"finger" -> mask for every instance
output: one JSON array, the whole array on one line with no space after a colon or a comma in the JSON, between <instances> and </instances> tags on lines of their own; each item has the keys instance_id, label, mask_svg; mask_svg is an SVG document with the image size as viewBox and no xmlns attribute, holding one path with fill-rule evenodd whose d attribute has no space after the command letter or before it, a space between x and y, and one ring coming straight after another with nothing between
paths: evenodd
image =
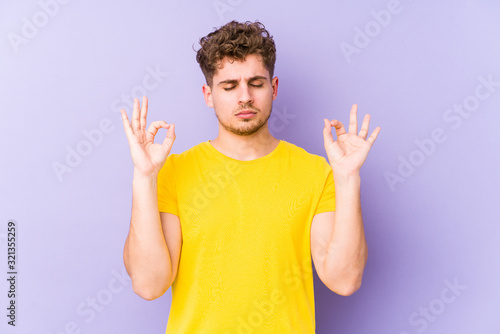
<instances>
[{"instance_id":1,"label":"finger","mask_svg":"<svg viewBox=\"0 0 500 334\"><path fill-rule=\"evenodd\" d=\"M368 136L369 127L370 115L368 114L366 114L363 121L360 132L359 131L359 136L366 140L367 134Z\"/></svg>"},{"instance_id":2,"label":"finger","mask_svg":"<svg viewBox=\"0 0 500 334\"><path fill-rule=\"evenodd\" d=\"M148 101L148 100L146 96L143 96L142 103L140 119L140 125L142 130L144 131L146 130L147 122Z\"/></svg>"},{"instance_id":3,"label":"finger","mask_svg":"<svg viewBox=\"0 0 500 334\"><path fill-rule=\"evenodd\" d=\"M335 128L337 137L338 139L338 137L343 135L346 134L346 131L343 124L340 121L336 120L332 120L331 123Z\"/></svg>"},{"instance_id":4,"label":"finger","mask_svg":"<svg viewBox=\"0 0 500 334\"><path fill-rule=\"evenodd\" d=\"M375 141L377 137L380 132L381 128L379 127L377 127L372 133L368 139L366 140L371 143L370 144L374 145L373 144Z\"/></svg>"},{"instance_id":5,"label":"finger","mask_svg":"<svg viewBox=\"0 0 500 334\"><path fill-rule=\"evenodd\" d=\"M147 141L154 141L154 137L155 137L157 133L160 128L166 128L168 129L170 125L164 121L156 121L151 123L147 131Z\"/></svg>"},{"instance_id":6,"label":"finger","mask_svg":"<svg viewBox=\"0 0 500 334\"><path fill-rule=\"evenodd\" d=\"M133 133L133 131L131 126L127 115L125 110L123 109L120 110L120 111L122 118L124 128L126 135L129 141Z\"/></svg>"},{"instance_id":7,"label":"finger","mask_svg":"<svg viewBox=\"0 0 500 334\"><path fill-rule=\"evenodd\" d=\"M138 132L140 129L140 107L139 100L136 98L134 98L134 103L132 117L132 128L134 132Z\"/></svg>"},{"instance_id":8,"label":"finger","mask_svg":"<svg viewBox=\"0 0 500 334\"><path fill-rule=\"evenodd\" d=\"M331 131L332 126L329 120L325 119L324 118L324 122L325 126L323 131L324 139L324 143L326 147L328 143L329 144L330 144L334 142L334 140Z\"/></svg>"},{"instance_id":9,"label":"finger","mask_svg":"<svg viewBox=\"0 0 500 334\"><path fill-rule=\"evenodd\" d=\"M162 145L170 154L170 150L172 147L176 137L175 132L175 124L171 124L167 132L167 134L162 144Z\"/></svg>"},{"instance_id":10,"label":"finger","mask_svg":"<svg viewBox=\"0 0 500 334\"><path fill-rule=\"evenodd\" d=\"M357 122L357 106L358 105L354 104L351 109L350 116L349 129L349 133L351 133L356 134L357 132L358 125Z\"/></svg>"}]
</instances>

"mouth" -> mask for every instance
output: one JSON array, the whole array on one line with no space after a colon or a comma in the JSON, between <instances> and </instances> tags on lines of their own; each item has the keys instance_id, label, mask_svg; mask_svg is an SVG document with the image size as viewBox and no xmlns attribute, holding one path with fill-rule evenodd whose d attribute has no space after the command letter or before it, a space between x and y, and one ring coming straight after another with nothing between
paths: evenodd
<instances>
[{"instance_id":1,"label":"mouth","mask_svg":"<svg viewBox=\"0 0 500 334\"><path fill-rule=\"evenodd\" d=\"M236 116L243 114L256 114L256 112L251 110L246 109L248 110L243 110L237 113Z\"/></svg>"},{"instance_id":2,"label":"mouth","mask_svg":"<svg viewBox=\"0 0 500 334\"><path fill-rule=\"evenodd\" d=\"M235 116L239 118L249 118L253 117L256 113L256 112L249 110L243 110L239 112L235 115Z\"/></svg>"}]
</instances>

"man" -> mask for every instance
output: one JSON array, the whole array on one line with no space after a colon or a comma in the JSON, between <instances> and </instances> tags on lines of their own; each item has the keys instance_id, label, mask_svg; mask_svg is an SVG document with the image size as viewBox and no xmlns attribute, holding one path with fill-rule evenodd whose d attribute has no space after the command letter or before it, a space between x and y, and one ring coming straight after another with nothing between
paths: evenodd
<instances>
[{"instance_id":1,"label":"man","mask_svg":"<svg viewBox=\"0 0 500 334\"><path fill-rule=\"evenodd\" d=\"M214 109L219 123L219 131L216 139L203 142L180 154L169 154L175 139L175 125L160 121L153 122L146 132L147 98L143 96L142 105L135 98L131 124L125 111L121 111L134 165L132 214L129 233L124 248L124 261L136 293L147 300L158 298L172 285L172 303L166 333L315 333L315 324L313 281L311 255L319 277L328 288L341 295L351 295L360 287L367 254L360 204L360 169L380 130L376 128L368 138L369 115L365 116L361 129L357 134L357 105L351 108L349 131L337 120L324 120L324 142L330 165L323 157L311 154L288 142L274 138L268 130L268 121L278 90L278 78L273 76L276 55L274 41L261 23L240 23L233 21L201 39L197 59L206 79L203 90L206 105ZM154 143L154 138L160 128L169 129L162 144ZM331 127L336 129L337 141L332 140Z\"/></svg>"}]
</instances>

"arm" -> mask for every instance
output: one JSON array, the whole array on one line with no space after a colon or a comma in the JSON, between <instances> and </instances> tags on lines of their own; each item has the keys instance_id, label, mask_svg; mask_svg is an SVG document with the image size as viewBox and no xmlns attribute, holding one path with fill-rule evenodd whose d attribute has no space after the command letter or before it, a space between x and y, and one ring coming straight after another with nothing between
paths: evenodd
<instances>
[{"instance_id":1,"label":"arm","mask_svg":"<svg viewBox=\"0 0 500 334\"><path fill-rule=\"evenodd\" d=\"M365 238L361 211L359 177L351 177L342 182L336 177L335 189L336 195L336 211L320 213L314 216L311 228L311 245L314 264L320 278L329 289L340 295L348 296L354 293L361 285L363 273L367 258L367 246Z\"/></svg>"},{"instance_id":2,"label":"arm","mask_svg":"<svg viewBox=\"0 0 500 334\"><path fill-rule=\"evenodd\" d=\"M175 139L174 127L163 121L153 122L146 132L147 98L143 97L142 109L140 108L139 101L135 99L131 125L124 110L121 111L124 127L130 147L134 166L132 210L129 234L125 242L123 256L125 267L131 278L134 291L144 299L151 300L159 297L166 291L174 280L177 267L175 256L181 252L175 248L180 247L179 236L178 216L165 214L160 217L157 201L157 174L165 162ZM159 128L168 128L167 136L162 144L154 144L154 138Z\"/></svg>"},{"instance_id":3,"label":"arm","mask_svg":"<svg viewBox=\"0 0 500 334\"><path fill-rule=\"evenodd\" d=\"M181 231L179 217L169 213L158 212L156 180L134 176L133 183L133 189L132 210L129 233L125 243L123 255L124 263L131 279L134 292L146 300L152 300L164 295L175 279L177 271L182 243Z\"/></svg>"},{"instance_id":4,"label":"arm","mask_svg":"<svg viewBox=\"0 0 500 334\"><path fill-rule=\"evenodd\" d=\"M349 296L361 287L362 276L367 259L367 246L364 233L360 199L360 179L359 170L366 159L367 155L381 129L377 127L367 141L369 115L365 116L360 133L356 136L357 128L357 108L355 104L351 110L349 133L346 132L342 124L338 121L334 120L330 122L326 120L324 130L325 146L332 169L335 182L336 204L336 212L327 212L318 214L314 216L311 228L311 248L314 264L320 278L329 289L341 295ZM331 125L335 126L338 140L334 142L331 133Z\"/></svg>"}]
</instances>

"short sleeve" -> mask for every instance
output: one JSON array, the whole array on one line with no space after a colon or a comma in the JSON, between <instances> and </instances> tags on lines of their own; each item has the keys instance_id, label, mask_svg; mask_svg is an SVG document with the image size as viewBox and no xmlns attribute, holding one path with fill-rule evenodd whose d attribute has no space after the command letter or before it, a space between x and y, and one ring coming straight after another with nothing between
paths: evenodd
<instances>
[{"instance_id":1,"label":"short sleeve","mask_svg":"<svg viewBox=\"0 0 500 334\"><path fill-rule=\"evenodd\" d=\"M174 166L174 159L175 153L168 156L166 161L159 173L157 179L157 186L158 206L159 212L164 212L174 214L179 216L177 196L176 177Z\"/></svg>"},{"instance_id":2,"label":"short sleeve","mask_svg":"<svg viewBox=\"0 0 500 334\"><path fill-rule=\"evenodd\" d=\"M335 198L335 188L332 169L324 157L322 157L323 169L323 179L326 179L324 185L318 204L315 211L314 215L324 212L335 211L336 207Z\"/></svg>"}]
</instances>

